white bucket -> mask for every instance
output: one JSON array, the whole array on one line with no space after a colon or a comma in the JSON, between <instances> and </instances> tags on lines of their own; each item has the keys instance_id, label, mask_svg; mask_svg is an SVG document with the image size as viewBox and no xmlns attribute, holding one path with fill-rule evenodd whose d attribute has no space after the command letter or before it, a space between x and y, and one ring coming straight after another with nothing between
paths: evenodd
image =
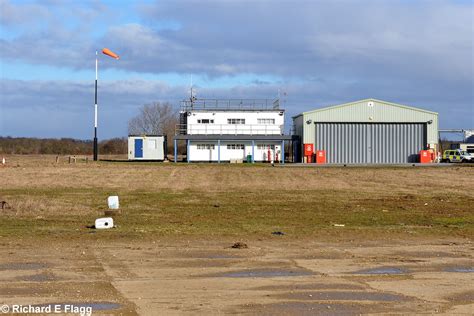
<instances>
[{"instance_id":1,"label":"white bucket","mask_svg":"<svg viewBox=\"0 0 474 316\"><path fill-rule=\"evenodd\" d=\"M107 218L99 218L95 220L95 228L98 229L106 229L111 228L114 226L113 222L113 218L109 217L105 217Z\"/></svg>"},{"instance_id":2,"label":"white bucket","mask_svg":"<svg viewBox=\"0 0 474 316\"><path fill-rule=\"evenodd\" d=\"M108 199L108 205L109 209L119 209L119 197L117 196L109 196Z\"/></svg>"}]
</instances>

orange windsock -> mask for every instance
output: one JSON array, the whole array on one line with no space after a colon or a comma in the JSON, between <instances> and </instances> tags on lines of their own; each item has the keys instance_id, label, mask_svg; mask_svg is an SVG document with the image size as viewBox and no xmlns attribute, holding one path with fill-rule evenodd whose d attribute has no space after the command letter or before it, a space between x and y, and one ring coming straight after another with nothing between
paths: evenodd
<instances>
[{"instance_id":1,"label":"orange windsock","mask_svg":"<svg viewBox=\"0 0 474 316\"><path fill-rule=\"evenodd\" d=\"M107 48L104 48L102 51L102 53L116 59L119 59L119 56L118 55Z\"/></svg>"}]
</instances>

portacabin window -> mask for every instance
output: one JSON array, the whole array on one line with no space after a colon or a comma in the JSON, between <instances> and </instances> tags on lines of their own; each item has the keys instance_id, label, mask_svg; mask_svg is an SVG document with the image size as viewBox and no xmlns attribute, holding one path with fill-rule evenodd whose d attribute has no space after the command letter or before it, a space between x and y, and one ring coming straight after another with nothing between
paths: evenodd
<instances>
[{"instance_id":1,"label":"portacabin window","mask_svg":"<svg viewBox=\"0 0 474 316\"><path fill-rule=\"evenodd\" d=\"M148 142L148 149L155 150L153 149L157 149L157 140L152 139L148 139L147 144Z\"/></svg>"},{"instance_id":2,"label":"portacabin window","mask_svg":"<svg viewBox=\"0 0 474 316\"><path fill-rule=\"evenodd\" d=\"M245 119L237 118L231 118L227 119L228 124L234 124L241 125L245 124Z\"/></svg>"}]
</instances>

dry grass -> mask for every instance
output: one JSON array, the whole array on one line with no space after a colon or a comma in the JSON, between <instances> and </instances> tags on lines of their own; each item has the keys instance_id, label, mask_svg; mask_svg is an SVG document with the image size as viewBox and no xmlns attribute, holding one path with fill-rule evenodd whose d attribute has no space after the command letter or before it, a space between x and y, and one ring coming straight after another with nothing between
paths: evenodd
<instances>
[{"instance_id":1,"label":"dry grass","mask_svg":"<svg viewBox=\"0 0 474 316\"><path fill-rule=\"evenodd\" d=\"M56 165L54 156L7 156L8 166L0 169L0 200L6 200L14 209L3 212L2 223L4 234L26 233L39 235L60 232L66 234L84 233L85 227L104 209L107 195L120 195L123 214L117 221L121 227L112 234L132 236L147 234L191 234L200 235L267 234L273 230L283 230L293 236L309 236L325 230L335 230L333 223L346 224L346 230L384 232L390 231L424 233L469 235L473 229L472 207L474 200L470 190L461 183L472 183L474 168L467 166L420 168L407 167L355 168L270 167L266 165L193 164L101 162L68 164L65 158Z\"/></svg>"}]
</instances>

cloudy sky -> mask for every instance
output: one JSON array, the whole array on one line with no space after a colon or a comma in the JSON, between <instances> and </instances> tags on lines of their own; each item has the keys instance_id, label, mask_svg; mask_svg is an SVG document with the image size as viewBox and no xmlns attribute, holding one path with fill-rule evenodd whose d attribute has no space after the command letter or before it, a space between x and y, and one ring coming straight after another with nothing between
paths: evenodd
<instances>
[{"instance_id":1,"label":"cloudy sky","mask_svg":"<svg viewBox=\"0 0 474 316\"><path fill-rule=\"evenodd\" d=\"M91 138L93 134L95 51L107 47L119 54L121 59L117 61L104 55L99 56L99 139L127 136L127 121L136 114L141 105L157 101L166 101L178 106L180 100L189 96L191 77L199 98L276 98L279 91L287 93L284 102L289 124L292 115L312 109L367 98L374 98L428 109L440 113L440 128L474 128L474 6L471 0L436 1L395 0L307 1L300 0L248 1L163 0L159 1L93 0L30 0L26 1L0 0L0 136L64 137Z\"/></svg>"}]
</instances>

